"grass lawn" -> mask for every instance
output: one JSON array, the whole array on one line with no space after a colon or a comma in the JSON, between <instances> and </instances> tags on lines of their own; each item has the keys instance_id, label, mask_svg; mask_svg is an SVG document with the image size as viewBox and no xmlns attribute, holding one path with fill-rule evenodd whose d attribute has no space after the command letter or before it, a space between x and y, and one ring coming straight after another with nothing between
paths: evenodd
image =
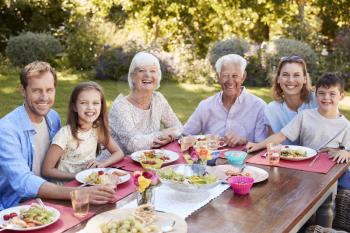
<instances>
[{"instance_id":1,"label":"grass lawn","mask_svg":"<svg viewBox=\"0 0 350 233\"><path fill-rule=\"evenodd\" d=\"M212 95L221 88L217 85L211 86L180 83L171 82L162 82L159 91L164 94L167 99L182 122L185 123L188 118L202 99ZM19 92L19 69L4 67L0 67L0 117L11 111L17 106L23 104L23 99ZM67 110L67 106L70 94L74 86L78 83L85 80L84 73L69 71L62 71L57 73L59 78L56 94L56 99L54 109L60 114L63 124L66 120ZM96 80L104 89L108 105L109 107L119 93L127 94L129 91L128 83L124 82L117 82L109 80ZM271 102L270 92L270 88L248 88L249 91L265 100L267 102ZM347 101L342 101L340 108L342 113L350 120L350 103ZM350 93L348 92L348 97Z\"/></svg>"}]
</instances>

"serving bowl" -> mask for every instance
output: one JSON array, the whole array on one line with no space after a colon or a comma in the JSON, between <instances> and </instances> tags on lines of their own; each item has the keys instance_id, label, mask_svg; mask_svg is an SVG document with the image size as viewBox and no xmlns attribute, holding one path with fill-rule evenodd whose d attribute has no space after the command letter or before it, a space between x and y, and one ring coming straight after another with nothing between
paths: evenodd
<instances>
[{"instance_id":1,"label":"serving bowl","mask_svg":"<svg viewBox=\"0 0 350 233\"><path fill-rule=\"evenodd\" d=\"M179 181L167 179L160 177L160 181L165 185L174 190L182 192L191 193L209 190L220 184L220 181L217 177L214 182L206 184L192 184L187 182L187 180L183 181ZM197 176L201 176L209 174L212 174L207 172L207 166L203 165L195 164L175 164L177 165L172 165L164 167L159 171L163 171L167 169L172 169L175 173L183 175L185 177Z\"/></svg>"}]
</instances>

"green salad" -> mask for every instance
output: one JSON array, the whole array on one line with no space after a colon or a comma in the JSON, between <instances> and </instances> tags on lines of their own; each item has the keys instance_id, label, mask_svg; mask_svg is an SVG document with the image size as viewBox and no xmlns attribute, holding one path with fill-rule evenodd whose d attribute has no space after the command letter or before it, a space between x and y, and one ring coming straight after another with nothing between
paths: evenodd
<instances>
[{"instance_id":1,"label":"green salad","mask_svg":"<svg viewBox=\"0 0 350 233\"><path fill-rule=\"evenodd\" d=\"M213 183L217 181L217 177L215 175L211 174L206 174L202 176L199 176L195 175L187 177L182 174L178 173L177 173L172 169L168 168L170 169L163 169L159 171L158 170L159 175L162 179L169 180L186 183L193 184L209 184Z\"/></svg>"}]
</instances>

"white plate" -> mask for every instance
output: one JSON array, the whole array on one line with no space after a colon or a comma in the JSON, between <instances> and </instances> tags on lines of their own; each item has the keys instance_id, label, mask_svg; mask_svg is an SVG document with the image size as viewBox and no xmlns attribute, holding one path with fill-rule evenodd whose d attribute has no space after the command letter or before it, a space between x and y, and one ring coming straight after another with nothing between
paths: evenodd
<instances>
[{"instance_id":1,"label":"white plate","mask_svg":"<svg viewBox=\"0 0 350 233\"><path fill-rule=\"evenodd\" d=\"M198 141L198 139L202 139L202 140L206 138L206 135L190 135L196 138ZM224 141L223 138L224 137L218 137L221 139L219 140L223 142L223 143L220 144L218 148L221 148L227 146L227 145ZM181 138L177 140L178 144L181 144Z\"/></svg>"},{"instance_id":2,"label":"white plate","mask_svg":"<svg viewBox=\"0 0 350 233\"><path fill-rule=\"evenodd\" d=\"M90 174L94 172L103 171L106 173L113 173L114 171L121 172L125 173L125 175L119 177L119 181L118 184L120 184L126 182L130 179L130 174L127 172L119 169L113 168L92 168L94 169L90 169L84 170L76 174L75 178L78 182L82 183L86 183L85 178L89 176ZM96 184L90 184L93 185L98 185Z\"/></svg>"},{"instance_id":3,"label":"white plate","mask_svg":"<svg viewBox=\"0 0 350 233\"><path fill-rule=\"evenodd\" d=\"M257 167L251 166L246 166L243 172L246 173L246 172L250 173L252 178L254 179L254 183L257 183L266 180L269 176L268 172L265 170ZM215 174L219 179L224 180L227 178L226 174L225 174L227 170L231 170L233 169L237 170L238 169L228 164L226 165L221 165L210 167L208 167L208 171L211 173Z\"/></svg>"},{"instance_id":4,"label":"white plate","mask_svg":"<svg viewBox=\"0 0 350 233\"><path fill-rule=\"evenodd\" d=\"M151 151L155 151L155 153L162 153L166 156L168 156L170 160L164 161L163 164L168 164L173 162L177 160L178 160L179 156L177 153L169 150L153 149L155 150L143 150L135 152L131 154L131 159L137 162L140 162L140 158L143 154L144 152Z\"/></svg>"},{"instance_id":5,"label":"white plate","mask_svg":"<svg viewBox=\"0 0 350 233\"><path fill-rule=\"evenodd\" d=\"M285 157L281 156L280 158L285 160L296 161L306 160L311 158L317 155L317 152L313 149L307 147L299 146L289 145L286 145L282 146L282 151L293 150L297 150L303 153L306 152L306 157L295 157L297 158L289 157Z\"/></svg>"},{"instance_id":6,"label":"white plate","mask_svg":"<svg viewBox=\"0 0 350 233\"><path fill-rule=\"evenodd\" d=\"M115 210L108 211L95 216L89 220L84 229L84 232L89 233L101 233L100 227L99 226L103 223L109 222L109 221L125 219L125 218L132 217L132 214L135 209L113 209ZM185 220L174 214L170 213L156 212L157 216L155 223L159 228L161 227L161 223L164 221L169 220L175 220L175 222L174 229L170 232L175 233L186 233L187 231L187 225L185 221Z\"/></svg>"},{"instance_id":7,"label":"white plate","mask_svg":"<svg viewBox=\"0 0 350 233\"><path fill-rule=\"evenodd\" d=\"M51 222L45 225L32 227L25 228L19 227L21 226L16 227L16 225L12 225L11 223L11 227L7 229L9 229L15 231L27 231L40 229L48 226L52 224L57 221L60 217L60 212L56 209L52 207L48 206L47 205L47 209L52 212L54 212L54 214L53 218ZM4 215L12 213L17 213L18 217L20 213L21 208L26 210L29 209L31 205L21 205L23 206L18 206L10 208L0 211L0 225L2 226L9 221L5 221L3 218Z\"/></svg>"}]
</instances>

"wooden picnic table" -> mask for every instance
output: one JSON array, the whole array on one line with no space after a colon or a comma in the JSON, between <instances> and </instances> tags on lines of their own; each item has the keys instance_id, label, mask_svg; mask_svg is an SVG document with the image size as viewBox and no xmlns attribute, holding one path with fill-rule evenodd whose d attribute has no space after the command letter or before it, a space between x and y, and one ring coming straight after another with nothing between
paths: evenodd
<instances>
[{"instance_id":1,"label":"wooden picnic table","mask_svg":"<svg viewBox=\"0 0 350 233\"><path fill-rule=\"evenodd\" d=\"M234 195L231 189L226 190L225 192L202 208L198 210L186 219L189 233L220 233L233 233L237 232L244 233L268 233L297 232L312 215L321 207L317 214L319 223L328 226L332 220L332 208L337 188L337 179L347 170L348 164L337 164L326 174L316 173L278 167L273 167L261 165L251 165L265 169L269 174L268 180L255 184L248 196L240 196ZM99 206L91 206L90 209L98 214L110 210L115 209L116 204L107 204ZM121 200L117 204L117 208L127 203L136 197L135 193ZM75 232L84 228L87 220L65 232ZM69 201L60 201L46 200L46 201L67 206L71 205Z\"/></svg>"}]
</instances>

